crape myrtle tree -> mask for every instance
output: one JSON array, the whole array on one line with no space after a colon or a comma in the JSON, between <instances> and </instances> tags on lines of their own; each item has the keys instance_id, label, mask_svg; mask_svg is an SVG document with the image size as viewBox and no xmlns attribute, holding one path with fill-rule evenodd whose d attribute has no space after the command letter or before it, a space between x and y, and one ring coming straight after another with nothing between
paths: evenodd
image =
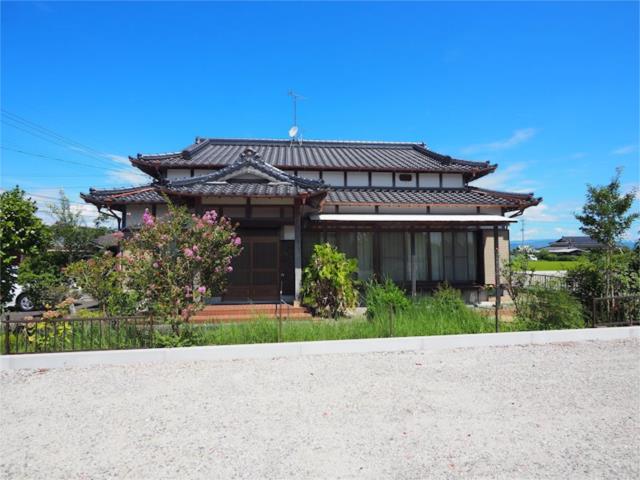
<instances>
[{"instance_id":1,"label":"crape myrtle tree","mask_svg":"<svg viewBox=\"0 0 640 480\"><path fill-rule=\"evenodd\" d=\"M36 215L37 207L35 202L25 196L25 192L17 186L14 189L2 192L0 196L0 255L1 259L0 278L0 296L3 304L10 299L15 287L17 268L23 257L37 253L47 245L49 241L48 231L43 223Z\"/></svg>"},{"instance_id":2,"label":"crape myrtle tree","mask_svg":"<svg viewBox=\"0 0 640 480\"><path fill-rule=\"evenodd\" d=\"M227 218L218 216L216 211L207 211L201 216L189 213L185 208L172 205L169 201L168 214L158 219L145 210L141 227L131 238L124 241L119 256L121 263L118 268L123 272L127 288L135 290L143 300L140 307L155 317L161 318L171 324L174 333L179 334L179 324L187 321L194 312L202 308L205 296L215 296L224 290L228 274L232 271L232 259L242 251L241 238L235 233L235 227Z\"/></svg>"},{"instance_id":3,"label":"crape myrtle tree","mask_svg":"<svg viewBox=\"0 0 640 480\"><path fill-rule=\"evenodd\" d=\"M581 213L574 216L582 224L580 228L582 232L603 245L604 281L604 295L608 297L615 295L612 279L612 261L614 253L622 237L630 228L632 224L640 215L634 212L630 213L635 197L635 189L622 195L620 180L622 169L618 168L615 175L607 185L600 186L588 185L586 202Z\"/></svg>"}]
</instances>

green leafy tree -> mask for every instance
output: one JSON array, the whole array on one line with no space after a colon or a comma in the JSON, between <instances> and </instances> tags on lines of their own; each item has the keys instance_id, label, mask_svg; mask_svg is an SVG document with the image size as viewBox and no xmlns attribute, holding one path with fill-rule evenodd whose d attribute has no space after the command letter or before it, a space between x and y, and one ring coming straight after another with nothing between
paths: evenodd
<instances>
[{"instance_id":1,"label":"green leafy tree","mask_svg":"<svg viewBox=\"0 0 640 480\"><path fill-rule=\"evenodd\" d=\"M66 275L76 281L77 285L81 287L83 292L88 294L99 303L105 315L125 315L134 313L139 302L139 297L135 291L127 290L125 286L126 279L122 269L122 261L119 257L115 257L111 252L105 252L87 260L80 260L69 265L65 270Z\"/></svg>"},{"instance_id":2,"label":"green leafy tree","mask_svg":"<svg viewBox=\"0 0 640 480\"><path fill-rule=\"evenodd\" d=\"M36 215L37 207L35 202L25 197L25 192L16 186L14 189L3 192L0 196L0 255L1 259L0 282L0 296L3 303L10 299L16 284L17 267L24 256L38 253L49 243L49 236L44 224Z\"/></svg>"},{"instance_id":3,"label":"green leafy tree","mask_svg":"<svg viewBox=\"0 0 640 480\"><path fill-rule=\"evenodd\" d=\"M304 303L314 309L316 313L322 316L335 318L346 313L348 309L356 306L358 301L358 294L354 278L357 271L357 259L349 259L329 243L315 245L313 254L308 265L303 271L302 299Z\"/></svg>"},{"instance_id":4,"label":"green leafy tree","mask_svg":"<svg viewBox=\"0 0 640 480\"><path fill-rule=\"evenodd\" d=\"M587 199L582 212L575 215L577 220L581 222L581 231L604 246L604 294L609 297L615 295L612 279L612 259L614 251L625 233L629 230L632 224L640 215L636 213L630 213L635 197L635 190L622 195L620 179L622 170L618 168L615 175L607 185L599 186L587 185Z\"/></svg>"},{"instance_id":5,"label":"green leafy tree","mask_svg":"<svg viewBox=\"0 0 640 480\"><path fill-rule=\"evenodd\" d=\"M60 190L60 197L58 203L49 205L54 221L50 228L54 243L53 247L58 250L63 259L65 266L82 258L86 258L96 253L98 247L92 242L95 238L108 232L110 230L105 227L92 228L85 225L82 216L81 212L72 210L69 198Z\"/></svg>"}]
</instances>

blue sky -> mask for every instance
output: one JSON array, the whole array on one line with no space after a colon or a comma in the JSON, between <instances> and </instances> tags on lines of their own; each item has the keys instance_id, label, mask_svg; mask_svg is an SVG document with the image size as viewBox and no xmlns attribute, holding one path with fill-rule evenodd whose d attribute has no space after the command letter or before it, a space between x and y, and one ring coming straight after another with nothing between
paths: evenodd
<instances>
[{"instance_id":1,"label":"blue sky","mask_svg":"<svg viewBox=\"0 0 640 480\"><path fill-rule=\"evenodd\" d=\"M2 109L84 145L44 141L50 136L2 115L2 189L19 183L45 206L61 187L89 218L93 207L83 208L77 194L89 187L123 186L142 181L126 164L126 155L180 150L198 136L284 138L291 123L291 103L286 91L294 89L307 97L299 104L299 124L304 138L423 141L434 150L457 157L499 163L498 171L481 182L484 187L517 191L533 191L545 199L541 206L527 211L527 237L544 238L579 232L572 213L582 206L586 183L606 183L618 165L624 167L624 189L639 184L638 3L551 2L529 3L237 3L2 3ZM511 237L521 237L516 225Z\"/></svg>"}]
</instances>

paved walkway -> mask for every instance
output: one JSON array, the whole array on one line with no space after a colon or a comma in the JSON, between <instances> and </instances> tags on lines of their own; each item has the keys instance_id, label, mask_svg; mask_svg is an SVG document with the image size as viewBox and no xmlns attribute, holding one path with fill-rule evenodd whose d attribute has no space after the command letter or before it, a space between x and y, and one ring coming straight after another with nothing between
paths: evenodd
<instances>
[{"instance_id":1,"label":"paved walkway","mask_svg":"<svg viewBox=\"0 0 640 480\"><path fill-rule=\"evenodd\" d=\"M283 359L212 362L0 373L1 417L0 476L7 478L249 478L536 478L640 478L640 345L636 340L519 347L465 349L435 352L315 356Z\"/></svg>"}]
</instances>

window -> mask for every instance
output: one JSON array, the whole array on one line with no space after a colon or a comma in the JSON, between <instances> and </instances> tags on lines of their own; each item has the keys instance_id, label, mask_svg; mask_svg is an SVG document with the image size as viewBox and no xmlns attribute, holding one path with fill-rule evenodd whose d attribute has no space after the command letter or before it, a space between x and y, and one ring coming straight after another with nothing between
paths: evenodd
<instances>
[{"instance_id":1,"label":"window","mask_svg":"<svg viewBox=\"0 0 640 480\"><path fill-rule=\"evenodd\" d=\"M424 281L428 280L427 263L427 255L428 233L415 233L415 244L416 266L416 281Z\"/></svg>"},{"instance_id":2,"label":"window","mask_svg":"<svg viewBox=\"0 0 640 480\"><path fill-rule=\"evenodd\" d=\"M412 174L402 173L398 177L400 181L405 182L410 182L414 179L413 178Z\"/></svg>"},{"instance_id":3,"label":"window","mask_svg":"<svg viewBox=\"0 0 640 480\"><path fill-rule=\"evenodd\" d=\"M395 281L404 281L404 273L405 267L404 256L404 234L401 232L380 232L380 257L381 274L383 278L387 277Z\"/></svg>"},{"instance_id":4,"label":"window","mask_svg":"<svg viewBox=\"0 0 640 480\"><path fill-rule=\"evenodd\" d=\"M436 281L444 280L443 259L443 236L441 232L431 232L430 235L431 259L431 280Z\"/></svg>"},{"instance_id":5,"label":"window","mask_svg":"<svg viewBox=\"0 0 640 480\"><path fill-rule=\"evenodd\" d=\"M443 232L442 236L443 240L443 249L444 279L453 282L468 282L476 280L476 267L475 236L473 232Z\"/></svg>"},{"instance_id":6,"label":"window","mask_svg":"<svg viewBox=\"0 0 640 480\"><path fill-rule=\"evenodd\" d=\"M368 280L372 277L374 272L373 263L373 232L357 232L357 248L358 270L358 278L361 280Z\"/></svg>"},{"instance_id":7,"label":"window","mask_svg":"<svg viewBox=\"0 0 640 480\"><path fill-rule=\"evenodd\" d=\"M315 245L321 243L321 232L311 231L304 231L302 237L302 257L303 265L308 265L310 259Z\"/></svg>"}]
</instances>

